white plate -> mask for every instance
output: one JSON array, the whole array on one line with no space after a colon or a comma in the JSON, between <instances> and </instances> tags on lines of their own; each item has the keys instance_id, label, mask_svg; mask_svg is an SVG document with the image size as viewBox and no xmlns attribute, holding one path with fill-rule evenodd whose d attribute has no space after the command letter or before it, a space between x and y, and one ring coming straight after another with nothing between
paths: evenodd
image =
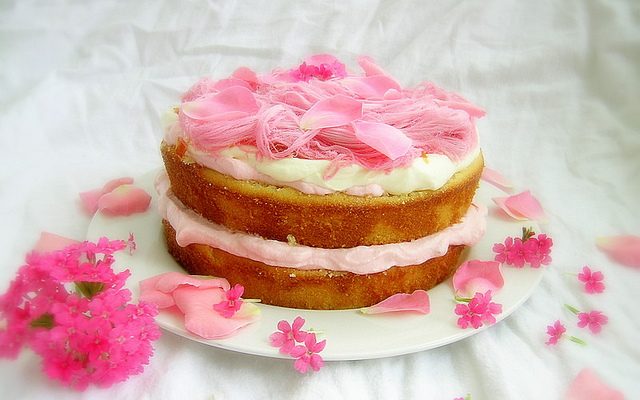
<instances>
[{"instance_id":1,"label":"white plate","mask_svg":"<svg viewBox=\"0 0 640 400\"><path fill-rule=\"evenodd\" d=\"M261 316L259 321L242 329L236 336L221 340L206 340L195 336L186 331L180 317L167 312L161 312L157 319L159 326L180 336L213 346L239 352L269 357L286 358L267 342L269 335L275 331L277 322L281 320L291 321L298 315L306 319L305 329L311 328L321 332L318 339L327 339L327 345L321 356L326 360L353 360L378 358L405 354L435 348L466 338L485 329L460 329L456 324L457 318L453 311L455 305L451 283L449 279L429 291L431 311L428 315L412 314L388 314L372 316L362 314L355 310L329 311L300 310L260 304ZM161 220L156 211L154 181L157 171L153 171L136 180L136 184L144 188L155 198L148 212L128 217L107 218L98 213L91 222L86 236L92 241L104 235L112 239L126 239L130 232L134 233L138 248L132 256L124 252L117 254L114 266L119 269L128 268L132 274L127 283L136 299L139 291L138 282L146 278L169 271L183 271L167 252L161 228ZM494 297L495 301L503 305L503 312L497 318L498 322L511 314L530 296L542 277L543 269L504 267L503 271L505 286ZM533 224L509 221L493 212L489 212L487 232L482 241L462 256L468 259L493 260L491 248L494 243L503 241L506 236L519 236L522 226ZM491 197L504 195L489 185L483 183L477 193L475 202L490 207Z\"/></svg>"}]
</instances>

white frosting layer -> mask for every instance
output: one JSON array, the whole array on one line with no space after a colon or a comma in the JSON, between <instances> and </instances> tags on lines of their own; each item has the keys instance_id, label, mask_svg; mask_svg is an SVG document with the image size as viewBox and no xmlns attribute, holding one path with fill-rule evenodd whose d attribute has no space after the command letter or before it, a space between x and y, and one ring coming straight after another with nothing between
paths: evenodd
<instances>
[{"instance_id":1,"label":"white frosting layer","mask_svg":"<svg viewBox=\"0 0 640 400\"><path fill-rule=\"evenodd\" d=\"M176 241L182 247L192 244L202 244L217 248L234 255L258 261L268 265L294 268L303 270L324 269L336 271L346 271L358 274L367 274L380 272L395 266L418 265L428 260L446 254L450 245L473 245L478 242L485 232L487 207L472 205L461 221L438 233L408 242L370 246L360 246L352 248L327 249L296 245L237 232L233 232L222 226L212 223L186 207L170 192L167 174L161 174L155 184L159 194L159 211L163 218L169 221L176 232Z\"/></svg>"}]
</instances>

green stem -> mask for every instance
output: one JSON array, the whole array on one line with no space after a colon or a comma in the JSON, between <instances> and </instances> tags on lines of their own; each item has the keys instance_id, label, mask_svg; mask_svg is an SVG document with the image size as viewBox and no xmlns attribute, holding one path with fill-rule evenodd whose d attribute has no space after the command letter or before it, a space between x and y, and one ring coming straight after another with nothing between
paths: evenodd
<instances>
[{"instance_id":1,"label":"green stem","mask_svg":"<svg viewBox=\"0 0 640 400\"><path fill-rule=\"evenodd\" d=\"M574 314L577 315L580 313L580 310L579 310L572 306L567 304L565 304L565 307Z\"/></svg>"},{"instance_id":2,"label":"green stem","mask_svg":"<svg viewBox=\"0 0 640 400\"><path fill-rule=\"evenodd\" d=\"M467 303L471 302L472 298L462 297L460 297L456 295L454 295L454 298L456 302L460 302Z\"/></svg>"},{"instance_id":3,"label":"green stem","mask_svg":"<svg viewBox=\"0 0 640 400\"><path fill-rule=\"evenodd\" d=\"M104 283L100 282L75 282L76 290L88 299L92 299L96 295L101 292L104 288Z\"/></svg>"},{"instance_id":4,"label":"green stem","mask_svg":"<svg viewBox=\"0 0 640 400\"><path fill-rule=\"evenodd\" d=\"M570 340L574 342L583 346L586 346L587 344L587 342L581 339L574 336L570 336L569 339Z\"/></svg>"},{"instance_id":5,"label":"green stem","mask_svg":"<svg viewBox=\"0 0 640 400\"><path fill-rule=\"evenodd\" d=\"M46 313L35 319L30 322L30 326L33 328L44 328L49 329L53 328L54 320L53 315L48 313Z\"/></svg>"}]
</instances>

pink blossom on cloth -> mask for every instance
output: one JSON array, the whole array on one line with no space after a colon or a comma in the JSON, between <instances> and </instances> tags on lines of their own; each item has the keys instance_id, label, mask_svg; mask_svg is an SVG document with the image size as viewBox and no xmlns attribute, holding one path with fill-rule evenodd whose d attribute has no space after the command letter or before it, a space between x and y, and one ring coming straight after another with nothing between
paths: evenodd
<instances>
[{"instance_id":1,"label":"pink blossom on cloth","mask_svg":"<svg viewBox=\"0 0 640 400\"><path fill-rule=\"evenodd\" d=\"M485 166L481 175L481 179L489 183L503 191L507 193L512 192L513 188L512 183L508 180L499 172L495 170Z\"/></svg>"},{"instance_id":2,"label":"pink blossom on cloth","mask_svg":"<svg viewBox=\"0 0 640 400\"><path fill-rule=\"evenodd\" d=\"M393 312L407 312L405 311L416 312L422 314L428 314L430 311L430 300L427 292L423 290L416 290L410 294L402 293L395 294L384 300L370 307L360 309L361 312L365 314L377 314Z\"/></svg>"},{"instance_id":3,"label":"pink blossom on cloth","mask_svg":"<svg viewBox=\"0 0 640 400\"><path fill-rule=\"evenodd\" d=\"M604 282L603 284L604 277L603 273L599 271L592 272L588 266L584 266L581 273L578 274L578 280L584 283L584 289L587 293L591 294L602 293L605 288Z\"/></svg>"},{"instance_id":4,"label":"pink blossom on cloth","mask_svg":"<svg viewBox=\"0 0 640 400\"><path fill-rule=\"evenodd\" d=\"M593 370L586 368L581 370L571 383L563 399L566 400L624 400L624 395L619 391L611 387L603 381L601 379Z\"/></svg>"},{"instance_id":5,"label":"pink blossom on cloth","mask_svg":"<svg viewBox=\"0 0 640 400\"><path fill-rule=\"evenodd\" d=\"M452 278L453 286L456 296L466 297L470 297L477 292L485 292L490 290L494 293L504 286L504 279L500 267L500 262L493 261L468 260L459 266Z\"/></svg>"},{"instance_id":6,"label":"pink blossom on cloth","mask_svg":"<svg viewBox=\"0 0 640 400\"><path fill-rule=\"evenodd\" d=\"M546 343L548 345L554 345L558 343L558 342L566 331L565 326L558 320L556 320L553 325L547 326L547 334L550 336Z\"/></svg>"},{"instance_id":7,"label":"pink blossom on cloth","mask_svg":"<svg viewBox=\"0 0 640 400\"><path fill-rule=\"evenodd\" d=\"M640 237L633 235L622 235L618 236L602 237L597 239L596 244L599 249L606 253L609 258L623 265L636 268L640 268Z\"/></svg>"},{"instance_id":8,"label":"pink blossom on cloth","mask_svg":"<svg viewBox=\"0 0 640 400\"><path fill-rule=\"evenodd\" d=\"M600 311L592 311L588 312L582 312L577 315L579 320L577 325L581 328L588 327L592 333L597 334L601 332L602 326L608 323L608 317Z\"/></svg>"},{"instance_id":9,"label":"pink blossom on cloth","mask_svg":"<svg viewBox=\"0 0 640 400\"><path fill-rule=\"evenodd\" d=\"M511 217L517 220L536 220L540 221L546 219L544 211L539 201L529 191L525 191L515 195L504 197L497 197L492 199L496 205Z\"/></svg>"}]
</instances>

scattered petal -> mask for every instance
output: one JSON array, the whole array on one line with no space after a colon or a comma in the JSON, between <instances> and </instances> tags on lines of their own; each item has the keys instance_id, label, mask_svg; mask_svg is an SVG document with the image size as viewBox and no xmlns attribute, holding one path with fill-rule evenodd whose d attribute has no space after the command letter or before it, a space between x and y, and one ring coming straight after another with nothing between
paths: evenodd
<instances>
[{"instance_id":1,"label":"scattered petal","mask_svg":"<svg viewBox=\"0 0 640 400\"><path fill-rule=\"evenodd\" d=\"M618 236L601 237L596 240L596 244L598 248L607 254L609 258L623 265L638 268L640 268L640 237L633 235L622 235Z\"/></svg>"},{"instance_id":2,"label":"scattered petal","mask_svg":"<svg viewBox=\"0 0 640 400\"><path fill-rule=\"evenodd\" d=\"M337 95L319 101L310 108L300 119L300 127L305 130L312 130L340 126L348 124L362 117L362 103L352 98L342 95Z\"/></svg>"},{"instance_id":3,"label":"scattered petal","mask_svg":"<svg viewBox=\"0 0 640 400\"><path fill-rule=\"evenodd\" d=\"M592 311L588 312L581 312L577 314L579 320L577 325L581 328L588 327L592 333L597 334L601 332L602 326L608 323L608 317L600 311Z\"/></svg>"},{"instance_id":4,"label":"scattered petal","mask_svg":"<svg viewBox=\"0 0 640 400\"><path fill-rule=\"evenodd\" d=\"M538 200L531 195L530 191L526 191L518 194L506 197L501 197L493 198L494 203L500 207L503 211L513 218L519 220L544 220L546 217L544 212Z\"/></svg>"},{"instance_id":5,"label":"scattered petal","mask_svg":"<svg viewBox=\"0 0 640 400\"><path fill-rule=\"evenodd\" d=\"M401 91L401 87L395 80L388 76L382 75L374 75L376 76L354 77L345 78L340 83L355 93L358 97L366 99L383 99L388 91L392 90Z\"/></svg>"},{"instance_id":6,"label":"scattered petal","mask_svg":"<svg viewBox=\"0 0 640 400\"><path fill-rule=\"evenodd\" d=\"M566 329L562 323L558 320L556 320L553 325L547 326L547 333L550 337L546 343L548 345L554 345L558 343L558 342L566 331Z\"/></svg>"},{"instance_id":7,"label":"scattered petal","mask_svg":"<svg viewBox=\"0 0 640 400\"><path fill-rule=\"evenodd\" d=\"M379 303L370 307L360 309L361 312L365 314L376 314L392 312L412 311L427 315L430 311L430 300L427 292L423 290L417 290L410 294L400 293L393 295Z\"/></svg>"},{"instance_id":8,"label":"scattered petal","mask_svg":"<svg viewBox=\"0 0 640 400\"><path fill-rule=\"evenodd\" d=\"M391 160L395 160L408 152L412 145L411 139L404 134L401 130L386 124L382 123L359 121L355 121L353 124L356 138L367 145L385 155Z\"/></svg>"},{"instance_id":9,"label":"scattered petal","mask_svg":"<svg viewBox=\"0 0 640 400\"><path fill-rule=\"evenodd\" d=\"M151 201L151 197L147 192L142 189L132 185L127 184L119 186L112 191L100 197L98 204L98 208L105 216L128 216L137 213L145 212L149 207Z\"/></svg>"},{"instance_id":10,"label":"scattered petal","mask_svg":"<svg viewBox=\"0 0 640 400\"><path fill-rule=\"evenodd\" d=\"M474 293L479 292L483 293L490 289L494 294L505 285L499 262L495 261L488 261L470 260L463 263L456 271L453 276L453 285L456 296L465 297L472 297Z\"/></svg>"},{"instance_id":11,"label":"scattered petal","mask_svg":"<svg viewBox=\"0 0 640 400\"><path fill-rule=\"evenodd\" d=\"M512 183L508 180L499 172L495 170L485 166L481 175L481 179L493 185L503 191L509 193L511 193L513 189Z\"/></svg>"},{"instance_id":12,"label":"scattered petal","mask_svg":"<svg viewBox=\"0 0 640 400\"><path fill-rule=\"evenodd\" d=\"M366 76L373 76L380 75L389 76L386 72L374 62L372 58L368 56L361 56L357 58L357 62L362 69Z\"/></svg>"},{"instance_id":13,"label":"scattered petal","mask_svg":"<svg viewBox=\"0 0 640 400\"><path fill-rule=\"evenodd\" d=\"M570 385L565 395L564 400L624 400L624 395L619 391L609 386L604 382L600 378L593 370L585 368L586 369L581 370Z\"/></svg>"},{"instance_id":14,"label":"scattered petal","mask_svg":"<svg viewBox=\"0 0 640 400\"><path fill-rule=\"evenodd\" d=\"M213 87L215 90L222 91L229 88L236 87L243 87L247 89L251 90L252 88L250 84L244 80L233 78L228 78L226 79L222 79L217 81Z\"/></svg>"},{"instance_id":15,"label":"scattered petal","mask_svg":"<svg viewBox=\"0 0 640 400\"><path fill-rule=\"evenodd\" d=\"M47 253L63 249L70 245L80 243L79 241L48 232L45 231L41 233L40 237L34 247L33 250L40 253Z\"/></svg>"},{"instance_id":16,"label":"scattered petal","mask_svg":"<svg viewBox=\"0 0 640 400\"><path fill-rule=\"evenodd\" d=\"M243 117L254 114L259 110L259 106L253 94L247 87L239 86L231 86L218 93L204 96L194 101L183 103L180 111L190 118L197 120L213 121L214 120L226 120Z\"/></svg>"},{"instance_id":17,"label":"scattered petal","mask_svg":"<svg viewBox=\"0 0 640 400\"><path fill-rule=\"evenodd\" d=\"M588 266L584 266L582 272L578 274L578 280L584 283L584 288L587 293L591 294L602 293L605 288L604 282L603 284L604 277L603 273L599 271L593 272L591 270Z\"/></svg>"},{"instance_id":18,"label":"scattered petal","mask_svg":"<svg viewBox=\"0 0 640 400\"><path fill-rule=\"evenodd\" d=\"M102 188L79 193L82 206L86 213L93 216L98 209L99 199L105 194L109 193L121 185L131 184L135 181L130 177L122 177L107 182Z\"/></svg>"},{"instance_id":19,"label":"scattered petal","mask_svg":"<svg viewBox=\"0 0 640 400\"><path fill-rule=\"evenodd\" d=\"M140 299L158 306L158 308L167 308L175 305L172 293L178 288L187 286L204 289L213 288L219 288L224 291L229 289L229 284L226 279L200 276L193 276L178 272L167 272L144 280L140 282Z\"/></svg>"}]
</instances>

